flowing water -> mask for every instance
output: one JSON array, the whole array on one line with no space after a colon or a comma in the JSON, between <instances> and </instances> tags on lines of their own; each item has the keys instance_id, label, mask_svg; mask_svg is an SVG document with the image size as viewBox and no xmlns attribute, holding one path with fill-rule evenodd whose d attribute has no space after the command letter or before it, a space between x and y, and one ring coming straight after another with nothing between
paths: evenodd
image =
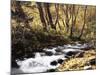
<instances>
[{"instance_id":1,"label":"flowing water","mask_svg":"<svg viewBox=\"0 0 100 75\"><path fill-rule=\"evenodd\" d=\"M74 53L83 52L83 50L89 47L89 45L87 44L80 44L78 43L73 45L69 44L61 46L53 47L49 49L50 48L45 48L44 47L43 52L38 52L34 53L35 55L35 57L28 58L24 58L24 60L16 59L16 62L19 67L20 68L16 68L14 66L11 70L12 74L14 75L20 73L33 73L46 72L51 69L56 69L60 65L62 64L64 60L70 58L68 57L74 54Z\"/></svg>"}]
</instances>

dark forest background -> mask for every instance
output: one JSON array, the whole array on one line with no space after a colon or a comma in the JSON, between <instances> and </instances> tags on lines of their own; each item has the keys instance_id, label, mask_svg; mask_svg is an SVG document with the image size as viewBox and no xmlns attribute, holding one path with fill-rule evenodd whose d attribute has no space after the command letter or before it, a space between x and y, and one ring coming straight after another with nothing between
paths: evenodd
<instances>
[{"instance_id":1,"label":"dark forest background","mask_svg":"<svg viewBox=\"0 0 100 75\"><path fill-rule=\"evenodd\" d=\"M12 59L14 59L23 57L28 54L31 56L31 53L36 51L40 51L40 53L42 49L46 47L56 46L58 45L71 44L77 41L81 43L92 43L94 48L95 48L96 36L96 6L86 5L67 4L46 3L34 2L28 2L12 1L11 6L11 24L12 46Z\"/></svg>"}]
</instances>

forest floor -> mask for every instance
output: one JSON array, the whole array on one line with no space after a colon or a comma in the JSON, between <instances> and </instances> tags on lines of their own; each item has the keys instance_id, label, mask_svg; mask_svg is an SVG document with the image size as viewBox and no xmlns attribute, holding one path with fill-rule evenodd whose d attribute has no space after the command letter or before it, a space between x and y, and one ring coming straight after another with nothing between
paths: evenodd
<instances>
[{"instance_id":1,"label":"forest floor","mask_svg":"<svg viewBox=\"0 0 100 75\"><path fill-rule=\"evenodd\" d=\"M78 54L73 57L72 56L69 60L65 60L63 64L59 67L56 69L61 72L66 71L73 71L86 70L91 70L96 69L96 51L94 50L87 50L89 51L84 51L84 53L82 54Z\"/></svg>"}]
</instances>

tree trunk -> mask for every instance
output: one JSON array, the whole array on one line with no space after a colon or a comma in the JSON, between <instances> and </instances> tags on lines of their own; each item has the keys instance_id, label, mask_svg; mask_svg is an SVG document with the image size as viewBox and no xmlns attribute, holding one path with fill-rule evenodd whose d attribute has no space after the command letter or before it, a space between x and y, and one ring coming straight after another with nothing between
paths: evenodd
<instances>
[{"instance_id":1,"label":"tree trunk","mask_svg":"<svg viewBox=\"0 0 100 75\"><path fill-rule=\"evenodd\" d=\"M46 32L47 28L46 30L47 27L45 19L43 10L42 5L41 3L37 2L38 9L39 11L40 19L42 23L44 29Z\"/></svg>"},{"instance_id":2,"label":"tree trunk","mask_svg":"<svg viewBox=\"0 0 100 75\"><path fill-rule=\"evenodd\" d=\"M56 17L54 25L56 26L57 22L58 24L59 14L59 4L55 4L56 16Z\"/></svg>"},{"instance_id":3,"label":"tree trunk","mask_svg":"<svg viewBox=\"0 0 100 75\"><path fill-rule=\"evenodd\" d=\"M72 15L72 25L70 31L70 38L74 37L73 36L73 32L74 22L74 17L75 9L75 5L72 5L72 13L71 11Z\"/></svg>"},{"instance_id":4,"label":"tree trunk","mask_svg":"<svg viewBox=\"0 0 100 75\"><path fill-rule=\"evenodd\" d=\"M84 21L83 26L81 32L81 33L78 38L80 39L82 37L85 26L86 22L86 14L87 6L85 6L84 13Z\"/></svg>"},{"instance_id":5,"label":"tree trunk","mask_svg":"<svg viewBox=\"0 0 100 75\"><path fill-rule=\"evenodd\" d=\"M56 26L53 24L52 17L50 10L50 6L49 3L44 3L44 5L46 9L48 17L49 23L53 29L56 29Z\"/></svg>"}]
</instances>

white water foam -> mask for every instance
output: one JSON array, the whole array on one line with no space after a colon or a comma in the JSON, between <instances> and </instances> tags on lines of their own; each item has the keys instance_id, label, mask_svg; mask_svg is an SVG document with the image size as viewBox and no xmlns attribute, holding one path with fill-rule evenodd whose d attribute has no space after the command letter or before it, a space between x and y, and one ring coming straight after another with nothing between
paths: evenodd
<instances>
[{"instance_id":1,"label":"white water foam","mask_svg":"<svg viewBox=\"0 0 100 75\"><path fill-rule=\"evenodd\" d=\"M41 72L45 72L50 69L57 69L55 68L59 67L60 64L54 65L49 64L54 61L57 61L59 59L63 59L64 60L68 58L65 58L65 53L72 51L72 52L79 51L79 52L83 50L80 50L80 48L84 48L88 46L85 44L81 45L81 44L76 45L72 45L68 44L68 45L61 46L55 47L51 49L46 48L42 49L44 50L44 54L43 52L41 56L41 53L37 52L35 54L35 58L29 58L27 59L26 57L26 59L22 61L20 60L16 60L17 64L21 67L18 69L22 71L20 72L27 73L34 73ZM52 56L48 56L44 55L45 51L49 51L53 53L53 55ZM62 54L56 55L55 56L56 52L57 54L56 49L59 47L60 51L61 49Z\"/></svg>"},{"instance_id":2,"label":"white water foam","mask_svg":"<svg viewBox=\"0 0 100 75\"><path fill-rule=\"evenodd\" d=\"M60 64L58 64L55 66L50 65L50 62L63 58L64 58L64 55L56 55L58 56L52 55L54 56L42 56L41 58L41 56L33 58L30 58L23 61L17 61L17 63L20 67L20 70L24 72L24 73L28 73L41 72L45 72L50 69L54 69L58 67Z\"/></svg>"}]
</instances>

